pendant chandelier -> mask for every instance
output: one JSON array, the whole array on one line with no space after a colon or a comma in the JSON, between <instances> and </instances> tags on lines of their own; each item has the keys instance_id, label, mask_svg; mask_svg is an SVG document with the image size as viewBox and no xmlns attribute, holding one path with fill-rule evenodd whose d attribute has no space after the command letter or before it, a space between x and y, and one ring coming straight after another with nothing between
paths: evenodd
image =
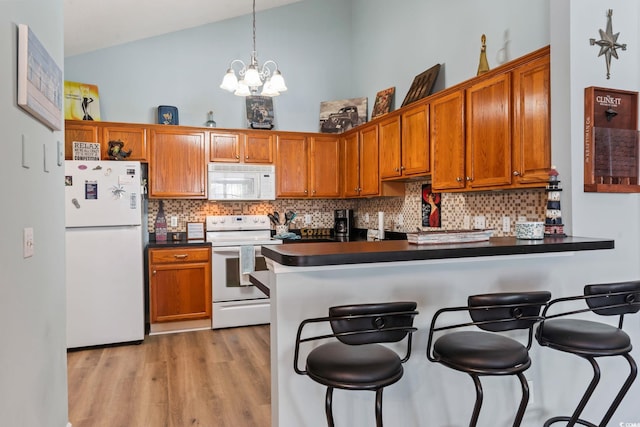
<instances>
[{"instance_id":1,"label":"pendant chandelier","mask_svg":"<svg viewBox=\"0 0 640 427\"><path fill-rule=\"evenodd\" d=\"M260 87L262 86L261 96L277 96L282 92L287 90L283 77L276 62L272 60L268 60L261 66L257 62L256 39L255 8L255 0L253 0L253 50L251 54L250 61L248 65L241 60L235 59L231 62L220 86L223 89L233 93L238 96L249 96L257 93ZM233 66L240 65L240 67L237 72L240 79L239 81ZM273 67L273 71L268 67Z\"/></svg>"}]
</instances>

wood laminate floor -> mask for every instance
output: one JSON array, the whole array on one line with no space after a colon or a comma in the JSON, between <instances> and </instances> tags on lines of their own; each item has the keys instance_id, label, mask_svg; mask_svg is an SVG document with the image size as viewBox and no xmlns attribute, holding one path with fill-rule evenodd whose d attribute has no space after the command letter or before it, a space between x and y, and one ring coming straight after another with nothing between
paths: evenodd
<instances>
[{"instance_id":1,"label":"wood laminate floor","mask_svg":"<svg viewBox=\"0 0 640 427\"><path fill-rule=\"evenodd\" d=\"M270 427L270 390L269 325L146 336L142 344L73 351L68 354L69 419L74 427L186 427L195 426L218 427Z\"/></svg>"}]
</instances>

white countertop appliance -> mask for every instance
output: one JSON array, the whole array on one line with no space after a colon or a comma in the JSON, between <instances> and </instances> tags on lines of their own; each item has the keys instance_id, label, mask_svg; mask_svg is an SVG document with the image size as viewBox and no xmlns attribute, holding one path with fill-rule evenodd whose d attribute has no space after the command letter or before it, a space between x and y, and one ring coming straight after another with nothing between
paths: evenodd
<instances>
[{"instance_id":1,"label":"white countertop appliance","mask_svg":"<svg viewBox=\"0 0 640 427\"><path fill-rule=\"evenodd\" d=\"M73 348L127 342L142 341L144 337L144 291L142 218L143 212L141 189L141 166L139 162L121 161L73 161L65 161L65 219L67 315L67 348Z\"/></svg>"},{"instance_id":2,"label":"white countertop appliance","mask_svg":"<svg viewBox=\"0 0 640 427\"><path fill-rule=\"evenodd\" d=\"M281 240L271 240L270 219L265 215L233 215L229 216L206 216L206 240L212 244L212 329L270 323L270 302L266 295L250 283L248 275L253 271L267 270L266 265L260 249L262 245L282 244Z\"/></svg>"}]
</instances>

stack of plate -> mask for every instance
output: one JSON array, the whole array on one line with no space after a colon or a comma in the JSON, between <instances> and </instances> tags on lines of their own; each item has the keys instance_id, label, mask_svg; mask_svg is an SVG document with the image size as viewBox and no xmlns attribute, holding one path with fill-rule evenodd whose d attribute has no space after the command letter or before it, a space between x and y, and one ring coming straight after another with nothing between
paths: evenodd
<instances>
[{"instance_id":1,"label":"stack of plate","mask_svg":"<svg viewBox=\"0 0 640 427\"><path fill-rule=\"evenodd\" d=\"M407 233L407 239L409 243L418 244L436 244L459 243L465 243L487 241L492 235L494 230L490 229L485 230L447 230L432 232Z\"/></svg>"}]
</instances>

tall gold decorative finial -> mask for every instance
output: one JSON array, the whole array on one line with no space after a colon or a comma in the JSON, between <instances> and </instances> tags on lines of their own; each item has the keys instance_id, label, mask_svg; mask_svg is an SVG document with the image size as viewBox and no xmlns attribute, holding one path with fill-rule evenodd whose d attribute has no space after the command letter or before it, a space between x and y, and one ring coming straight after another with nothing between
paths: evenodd
<instances>
[{"instance_id":1,"label":"tall gold decorative finial","mask_svg":"<svg viewBox=\"0 0 640 427\"><path fill-rule=\"evenodd\" d=\"M490 70L486 55L486 38L485 34L482 34L481 40L482 46L481 48L479 64L477 74L478 75L484 74Z\"/></svg>"}]
</instances>

